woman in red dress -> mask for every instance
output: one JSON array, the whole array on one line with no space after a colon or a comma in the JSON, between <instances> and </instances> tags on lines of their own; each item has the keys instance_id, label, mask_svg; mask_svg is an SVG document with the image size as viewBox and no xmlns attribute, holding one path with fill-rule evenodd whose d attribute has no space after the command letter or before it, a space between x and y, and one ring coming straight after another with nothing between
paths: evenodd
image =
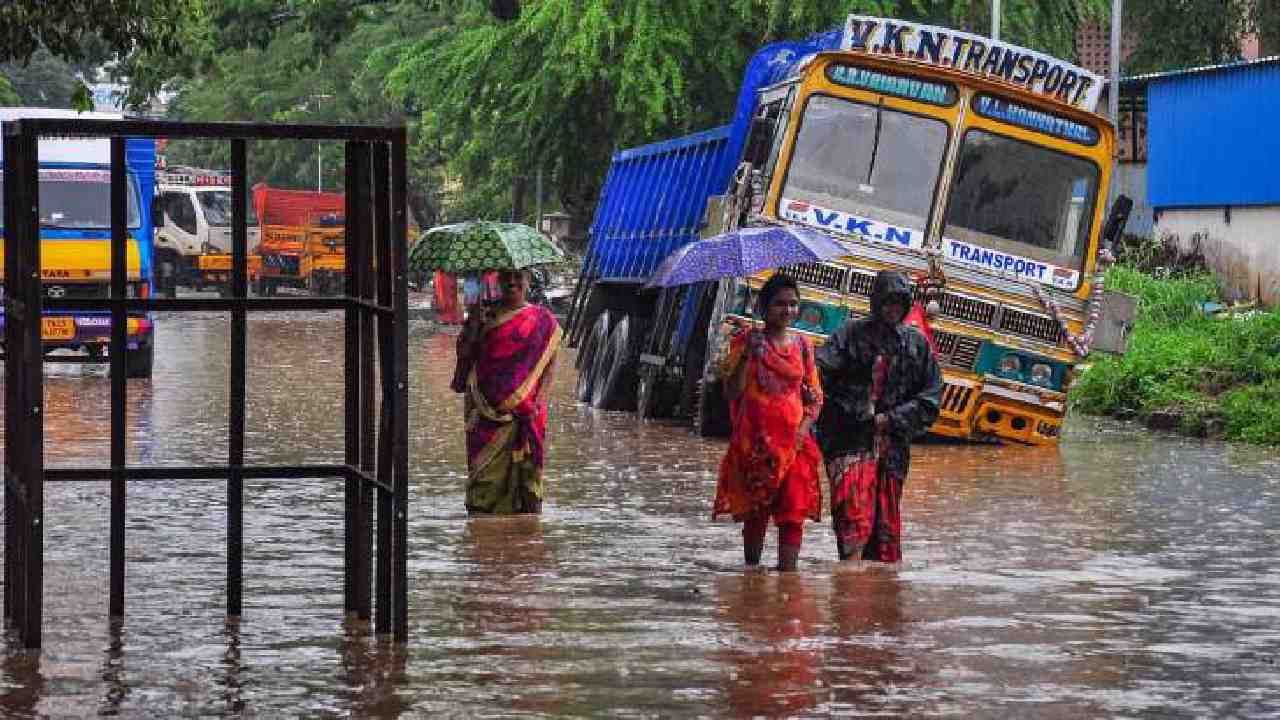
<instances>
[{"instance_id":1,"label":"woman in red dress","mask_svg":"<svg viewBox=\"0 0 1280 720\"><path fill-rule=\"evenodd\" d=\"M799 294L795 281L777 272L762 288L758 303L765 327L744 329L736 334L721 368L733 426L729 448L721 464L712 518L727 514L743 524L744 555L747 566L759 564L770 517L779 528L778 570L795 571L802 541L804 519L820 520L821 502L818 468L822 458L809 430L822 406L822 394L810 341L788 330L799 312Z\"/></svg>"}]
</instances>

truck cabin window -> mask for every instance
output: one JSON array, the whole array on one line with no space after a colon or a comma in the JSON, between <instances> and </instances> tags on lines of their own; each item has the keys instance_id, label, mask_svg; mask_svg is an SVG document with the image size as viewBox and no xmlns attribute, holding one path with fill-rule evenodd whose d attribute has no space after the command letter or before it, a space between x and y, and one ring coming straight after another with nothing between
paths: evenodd
<instances>
[{"instance_id":1,"label":"truck cabin window","mask_svg":"<svg viewBox=\"0 0 1280 720\"><path fill-rule=\"evenodd\" d=\"M109 230L111 226L111 206L110 173L105 171L57 170L51 171L41 170L39 182L39 212L41 226L54 229L83 230ZM128 179L126 226L134 229L140 225L136 191L132 178ZM3 198L4 184L0 179L0 198Z\"/></svg>"},{"instance_id":2,"label":"truck cabin window","mask_svg":"<svg viewBox=\"0 0 1280 720\"><path fill-rule=\"evenodd\" d=\"M812 96L804 110L783 194L789 200L798 200L829 210L838 210L856 216L924 231L927 223L946 148L949 128L942 120L915 115L885 107L826 96Z\"/></svg>"},{"instance_id":3,"label":"truck cabin window","mask_svg":"<svg viewBox=\"0 0 1280 720\"><path fill-rule=\"evenodd\" d=\"M195 194L203 210L206 221L210 226L219 227L230 227L232 218L231 195L230 191L200 191Z\"/></svg>"},{"instance_id":4,"label":"truck cabin window","mask_svg":"<svg viewBox=\"0 0 1280 720\"><path fill-rule=\"evenodd\" d=\"M1081 268L1088 245L1099 175L1098 167L1090 161L1033 144L975 129L965 135L949 199L944 232L946 237L1068 268Z\"/></svg>"}]
</instances>

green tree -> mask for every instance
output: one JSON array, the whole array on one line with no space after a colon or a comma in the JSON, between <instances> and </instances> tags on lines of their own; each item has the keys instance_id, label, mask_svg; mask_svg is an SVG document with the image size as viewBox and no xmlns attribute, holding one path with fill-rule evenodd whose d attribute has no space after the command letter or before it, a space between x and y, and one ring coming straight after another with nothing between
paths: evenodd
<instances>
[{"instance_id":1,"label":"green tree","mask_svg":"<svg viewBox=\"0 0 1280 720\"><path fill-rule=\"evenodd\" d=\"M1261 55L1280 53L1280 0L1129 0L1125 6L1125 21L1129 34L1138 40L1135 49L1125 63L1125 74L1162 71L1235 61L1241 58L1242 43L1248 35L1258 35L1261 41Z\"/></svg>"},{"instance_id":2,"label":"green tree","mask_svg":"<svg viewBox=\"0 0 1280 720\"><path fill-rule=\"evenodd\" d=\"M0 74L0 107L11 107L18 106L23 104L21 98L6 77Z\"/></svg>"},{"instance_id":3,"label":"green tree","mask_svg":"<svg viewBox=\"0 0 1280 720\"><path fill-rule=\"evenodd\" d=\"M988 2L976 0L541 0L524 0L518 20L494 21L487 1L457 0L454 27L427 35L406 51L387 81L393 95L428 109L422 114L423 134L441 138L449 153L449 168L463 180L469 213L493 216L522 215L522 195L539 166L551 180L565 209L581 222L588 218L612 150L723 123L731 116L743 68L753 52L770 40L796 37L838 26L850 11L913 19L985 32L990 22ZM1073 56L1075 24L1105 9L1105 0L1006 0L1003 27L1007 39L1060 55Z\"/></svg>"}]
</instances>

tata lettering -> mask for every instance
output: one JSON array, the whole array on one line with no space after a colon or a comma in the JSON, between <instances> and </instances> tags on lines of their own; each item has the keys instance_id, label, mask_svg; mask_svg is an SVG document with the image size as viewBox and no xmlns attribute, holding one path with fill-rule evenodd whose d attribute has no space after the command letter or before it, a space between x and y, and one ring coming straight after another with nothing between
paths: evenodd
<instances>
[{"instance_id":1,"label":"tata lettering","mask_svg":"<svg viewBox=\"0 0 1280 720\"><path fill-rule=\"evenodd\" d=\"M1094 145L1100 137L1097 128L1040 111L1006 100L981 94L974 99L974 106L980 115L1052 136L1087 145Z\"/></svg>"},{"instance_id":2,"label":"tata lettering","mask_svg":"<svg viewBox=\"0 0 1280 720\"><path fill-rule=\"evenodd\" d=\"M849 15L841 46L845 50L905 58L1020 86L1031 92L1090 111L1097 107L1103 83L1101 76L1035 51L972 34L934 26L853 15Z\"/></svg>"},{"instance_id":3,"label":"tata lettering","mask_svg":"<svg viewBox=\"0 0 1280 720\"><path fill-rule=\"evenodd\" d=\"M914 249L923 249L924 231L916 229L899 227L867 218L863 218L842 211L824 208L802 201L783 198L780 204L780 214L784 219L848 235L856 236L862 239Z\"/></svg>"},{"instance_id":4,"label":"tata lettering","mask_svg":"<svg viewBox=\"0 0 1280 720\"><path fill-rule=\"evenodd\" d=\"M948 106L954 103L956 96L955 88L946 84L919 80L912 78L869 70L848 65L837 64L829 67L827 72L830 79L838 84L929 103L942 106Z\"/></svg>"},{"instance_id":5,"label":"tata lettering","mask_svg":"<svg viewBox=\"0 0 1280 720\"><path fill-rule=\"evenodd\" d=\"M1078 286L1079 272L1073 269L1060 267L1042 262L973 245L952 239L946 238L944 242L945 259L972 266L995 271L1002 274L1013 274L1022 279L1035 281L1064 290L1073 290Z\"/></svg>"}]
</instances>

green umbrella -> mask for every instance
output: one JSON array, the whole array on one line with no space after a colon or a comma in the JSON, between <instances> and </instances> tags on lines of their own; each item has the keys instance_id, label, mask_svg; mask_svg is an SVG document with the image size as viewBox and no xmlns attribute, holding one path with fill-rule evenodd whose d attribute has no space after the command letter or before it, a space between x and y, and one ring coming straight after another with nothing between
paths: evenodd
<instances>
[{"instance_id":1,"label":"green umbrella","mask_svg":"<svg viewBox=\"0 0 1280 720\"><path fill-rule=\"evenodd\" d=\"M558 263L564 261L564 253L545 235L533 228L522 224L485 221L470 221L461 223L439 226L428 230L410 251L409 269L413 271L440 270L456 274L491 270L516 269L542 264Z\"/></svg>"}]
</instances>

